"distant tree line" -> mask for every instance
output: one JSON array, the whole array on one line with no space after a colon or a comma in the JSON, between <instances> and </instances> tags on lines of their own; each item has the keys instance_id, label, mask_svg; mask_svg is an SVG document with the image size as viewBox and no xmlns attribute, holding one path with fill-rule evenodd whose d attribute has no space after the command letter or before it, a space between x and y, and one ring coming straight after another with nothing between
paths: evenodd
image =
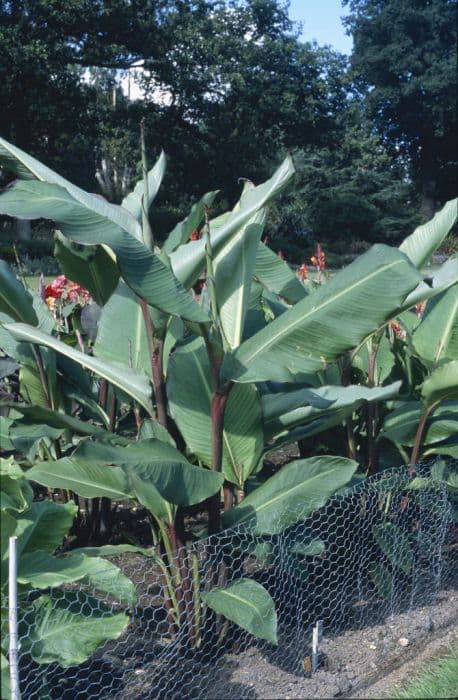
<instances>
[{"instance_id":1,"label":"distant tree line","mask_svg":"<svg viewBox=\"0 0 458 700\"><path fill-rule=\"evenodd\" d=\"M355 41L351 58L299 38L297 27L288 19L288 3L281 0L71 0L7 0L0 2L0 134L79 184L118 202L139 171L139 122L144 117L151 165L163 147L168 157L168 173L152 219L158 235L168 230L202 192L219 188L221 205L234 202L243 177L262 181L288 151L293 153L297 169L296 187L285 193L271 217L269 232L273 245L298 261L304 248L317 240L343 249L362 242L399 240L418 220L430 218L438 206L453 194L456 172L456 0L343 0L349 12L346 24ZM140 79L145 99L130 99L120 84L120 73L142 63Z\"/></svg>"}]
</instances>

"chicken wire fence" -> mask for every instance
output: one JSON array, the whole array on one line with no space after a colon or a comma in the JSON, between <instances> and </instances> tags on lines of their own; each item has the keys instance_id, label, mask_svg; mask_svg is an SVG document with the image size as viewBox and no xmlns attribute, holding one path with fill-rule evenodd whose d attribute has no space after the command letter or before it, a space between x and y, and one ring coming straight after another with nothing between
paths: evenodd
<instances>
[{"instance_id":1,"label":"chicken wire fence","mask_svg":"<svg viewBox=\"0 0 458 700\"><path fill-rule=\"evenodd\" d=\"M49 698L72 699L222 698L234 697L229 680L231 665L252 647L268 657L270 662L293 673L307 674L313 626L320 620L326 635L338 636L342 631L377 624L393 615L434 603L439 591L452 586L456 569L453 515L453 490L447 483L431 479L431 465L418 465L414 483L405 467L385 471L333 496L324 506L305 518L299 512L291 513L290 522L298 521L284 531L269 535L256 535L255 521L193 543L182 550L175 572L182 576L180 595L173 609L164 576L171 569L166 557L163 564L140 553L126 553L112 559L135 584L137 601L130 610L107 595L77 584L46 590L46 605L39 605L43 591L29 594L27 615L19 607L19 684L23 700ZM52 609L65 609L68 621L81 612L95 639L109 636L116 615L128 615L128 623L121 635L99 645L88 660L64 669L55 663L35 663L42 641L33 618L38 613L44 626ZM278 645L256 637L206 606L208 592L241 579L252 579L267 589L275 604L278 628ZM51 628L46 633L59 645L66 645L61 633ZM74 625L69 632L74 642L79 632L87 635L87 630ZM238 687L235 697L249 697ZM273 522L270 532L277 532Z\"/></svg>"}]
</instances>

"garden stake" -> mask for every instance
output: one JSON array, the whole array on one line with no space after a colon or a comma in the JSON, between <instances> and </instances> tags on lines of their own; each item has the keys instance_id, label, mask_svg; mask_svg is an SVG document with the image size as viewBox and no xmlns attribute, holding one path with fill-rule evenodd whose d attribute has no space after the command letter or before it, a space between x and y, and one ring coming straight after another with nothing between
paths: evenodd
<instances>
[{"instance_id":1,"label":"garden stake","mask_svg":"<svg viewBox=\"0 0 458 700\"><path fill-rule=\"evenodd\" d=\"M312 640L312 672L316 672L318 668L319 658L319 645L321 637L322 631L322 622L321 620L316 623L313 629Z\"/></svg>"},{"instance_id":2,"label":"garden stake","mask_svg":"<svg viewBox=\"0 0 458 700\"><path fill-rule=\"evenodd\" d=\"M17 602L17 536L9 537L9 590L8 594L9 604L9 656L10 676L11 696L12 700L20 700L19 674L18 661L18 635Z\"/></svg>"}]
</instances>

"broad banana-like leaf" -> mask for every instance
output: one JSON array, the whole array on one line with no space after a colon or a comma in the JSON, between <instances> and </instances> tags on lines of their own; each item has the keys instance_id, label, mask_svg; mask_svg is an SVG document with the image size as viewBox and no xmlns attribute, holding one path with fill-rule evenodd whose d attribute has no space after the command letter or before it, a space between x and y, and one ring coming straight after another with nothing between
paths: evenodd
<instances>
[{"instance_id":1,"label":"broad banana-like leaf","mask_svg":"<svg viewBox=\"0 0 458 700\"><path fill-rule=\"evenodd\" d=\"M53 553L62 543L72 524L78 509L76 505L71 501L65 504L61 504L50 501L34 501L28 511L18 516L16 534L18 538L18 555L34 552L38 550Z\"/></svg>"},{"instance_id":2,"label":"broad banana-like leaf","mask_svg":"<svg viewBox=\"0 0 458 700\"><path fill-rule=\"evenodd\" d=\"M458 358L458 283L447 291L429 301L424 315L421 322L415 331L412 338L414 347L422 359L435 364L441 362Z\"/></svg>"},{"instance_id":3,"label":"broad banana-like leaf","mask_svg":"<svg viewBox=\"0 0 458 700\"><path fill-rule=\"evenodd\" d=\"M146 375L138 373L126 366L108 362L86 354L72 348L56 338L46 334L31 326L20 323L14 324L5 324L4 329L10 333L14 339L42 345L58 352L99 375L124 392L136 401L151 415L152 411L152 405L150 400L151 392L149 383Z\"/></svg>"},{"instance_id":4,"label":"broad banana-like leaf","mask_svg":"<svg viewBox=\"0 0 458 700\"><path fill-rule=\"evenodd\" d=\"M151 360L148 347L148 343L143 315L140 303L136 294L121 279L115 291L103 309L100 317L97 336L94 346L94 355L101 359L119 363L132 368L136 373L151 375ZM164 318L160 318L159 312L155 309L151 314L155 333L160 334L165 332ZM158 324L162 324L162 329Z\"/></svg>"},{"instance_id":5,"label":"broad banana-like leaf","mask_svg":"<svg viewBox=\"0 0 458 700\"><path fill-rule=\"evenodd\" d=\"M297 302L308 295L305 288L291 269L288 264L277 255L267 246L261 241L258 247L256 260L255 277L268 291L276 294L292 304Z\"/></svg>"},{"instance_id":6,"label":"broad banana-like leaf","mask_svg":"<svg viewBox=\"0 0 458 700\"><path fill-rule=\"evenodd\" d=\"M31 486L25 478L24 473L11 456L10 458L0 460L0 476L1 480L0 489L0 499L1 509L6 509L15 511L19 513L23 512L29 508L33 498L33 492Z\"/></svg>"},{"instance_id":7,"label":"broad banana-like leaf","mask_svg":"<svg viewBox=\"0 0 458 700\"><path fill-rule=\"evenodd\" d=\"M38 325L38 319L32 304L33 298L13 273L8 265L5 261L0 260L0 311L6 314L16 321L28 323L31 325Z\"/></svg>"},{"instance_id":8,"label":"broad banana-like leaf","mask_svg":"<svg viewBox=\"0 0 458 700\"><path fill-rule=\"evenodd\" d=\"M124 220L125 216L131 217L137 227L138 223L126 210L118 209L125 214L116 217L104 209L112 206L105 202L96 209L84 200L77 199L63 187L45 182L29 181L18 181L0 195L0 213L30 218L46 218L54 220L63 234L75 242L84 245L103 245L113 251L124 279L131 288L150 304L172 314L180 315L191 321L202 322L209 320L207 316L180 284L166 265L143 244Z\"/></svg>"},{"instance_id":9,"label":"broad banana-like leaf","mask_svg":"<svg viewBox=\"0 0 458 700\"><path fill-rule=\"evenodd\" d=\"M36 551L28 554L23 554L19 561L18 574L18 582L23 585L28 585L40 589L59 586L79 581L95 590L107 593L116 600L130 606L134 605L136 600L136 591L132 581L122 574L117 566L99 557L89 557L82 553L71 553L70 555L58 558L42 551Z\"/></svg>"},{"instance_id":10,"label":"broad banana-like leaf","mask_svg":"<svg viewBox=\"0 0 458 700\"><path fill-rule=\"evenodd\" d=\"M79 248L58 231L55 234L55 243L54 254L58 261L63 272L67 278L77 283L89 291L95 302L102 307L108 300L116 287L119 277L119 272L116 264L107 252L100 246L95 246Z\"/></svg>"},{"instance_id":11,"label":"broad banana-like leaf","mask_svg":"<svg viewBox=\"0 0 458 700\"><path fill-rule=\"evenodd\" d=\"M402 445L413 446L418 425L425 408L423 403L419 401L409 401L388 414L385 419L380 434L380 439L385 438ZM431 445L447 439L458 432L458 403L453 401L444 401L427 420L422 439L423 445Z\"/></svg>"},{"instance_id":12,"label":"broad banana-like leaf","mask_svg":"<svg viewBox=\"0 0 458 700\"><path fill-rule=\"evenodd\" d=\"M430 258L434 252L441 244L456 221L458 213L458 198L447 202L443 208L428 222L416 228L414 232L405 239L398 248L405 253L418 268L422 267Z\"/></svg>"},{"instance_id":13,"label":"broad banana-like leaf","mask_svg":"<svg viewBox=\"0 0 458 700\"><path fill-rule=\"evenodd\" d=\"M8 661L6 657L1 652L0 656L0 660L1 666L0 665L1 681L1 698L8 698L12 697L11 689L10 676L10 670Z\"/></svg>"},{"instance_id":14,"label":"broad banana-like leaf","mask_svg":"<svg viewBox=\"0 0 458 700\"><path fill-rule=\"evenodd\" d=\"M86 461L94 461L122 467L130 479L132 474L145 483L152 483L161 495L170 502L177 505L192 505L200 502L216 493L223 484L223 475L190 464L186 458L176 448L169 444L156 439L145 439L126 448L89 441L82 441L73 456Z\"/></svg>"},{"instance_id":15,"label":"broad banana-like leaf","mask_svg":"<svg viewBox=\"0 0 458 700\"><path fill-rule=\"evenodd\" d=\"M458 255L454 254L431 277L427 278L428 282L422 281L407 297L400 310L411 308L418 303L425 301L448 289L448 288L457 283L458 279Z\"/></svg>"},{"instance_id":16,"label":"broad banana-like leaf","mask_svg":"<svg viewBox=\"0 0 458 700\"><path fill-rule=\"evenodd\" d=\"M250 298L250 289L256 261L256 254L264 225L265 215L263 210L256 214L243 226L239 230L215 257L213 267L219 316L224 337L230 349L235 349L240 345Z\"/></svg>"},{"instance_id":17,"label":"broad banana-like leaf","mask_svg":"<svg viewBox=\"0 0 458 700\"><path fill-rule=\"evenodd\" d=\"M385 565L378 561L373 563L368 567L368 572L372 580L379 592L385 599L389 599L391 597L393 589L393 577L392 575Z\"/></svg>"},{"instance_id":18,"label":"broad banana-like leaf","mask_svg":"<svg viewBox=\"0 0 458 700\"><path fill-rule=\"evenodd\" d=\"M282 191L290 181L294 173L294 168L291 158L288 157L268 181L243 193L243 201L240 206L236 206L230 214L220 217L215 221L210 222L210 232L213 255L217 255L221 249L241 227L245 226L252 217L274 197ZM181 246L170 255L172 269L176 277L187 288L191 287L198 279L205 266L205 238L190 242Z\"/></svg>"},{"instance_id":19,"label":"broad banana-like leaf","mask_svg":"<svg viewBox=\"0 0 458 700\"><path fill-rule=\"evenodd\" d=\"M350 480L358 466L356 462L342 457L325 456L293 461L286 465L282 469L256 489L247 495L242 503L222 514L223 526L230 527L242 525L254 534L277 534L301 520L305 520L310 514L322 507L333 494Z\"/></svg>"},{"instance_id":20,"label":"broad banana-like leaf","mask_svg":"<svg viewBox=\"0 0 458 700\"><path fill-rule=\"evenodd\" d=\"M148 185L148 200L145 204L147 214L150 207L156 196L161 184L166 168L166 159L165 154L162 150L160 155L152 169L148 173L147 177ZM138 222L141 222L142 216L142 203L145 191L144 182L141 178L137 183L133 191L126 196L122 202L122 207L130 212Z\"/></svg>"},{"instance_id":21,"label":"broad banana-like leaf","mask_svg":"<svg viewBox=\"0 0 458 700\"><path fill-rule=\"evenodd\" d=\"M189 449L206 465L211 465L211 372L207 354L202 338L198 337L189 340L177 348L170 358L167 379L167 391L171 413L188 445ZM261 408L258 393L254 386L236 385L231 391L226 405L223 436L223 463L222 467L225 478L241 487L258 462L262 452L263 441Z\"/></svg>"},{"instance_id":22,"label":"broad banana-like leaf","mask_svg":"<svg viewBox=\"0 0 458 700\"><path fill-rule=\"evenodd\" d=\"M102 440L113 441L119 444L129 444L129 440L120 436L105 430L87 421L83 421L72 416L39 406L32 406L27 404L3 403L3 406L14 409L24 416L24 432L32 430L35 423L46 426L56 428L68 429L79 435L88 435L96 437Z\"/></svg>"},{"instance_id":23,"label":"broad banana-like leaf","mask_svg":"<svg viewBox=\"0 0 458 700\"><path fill-rule=\"evenodd\" d=\"M37 664L57 663L63 668L84 663L101 642L116 639L122 634L129 622L129 618L124 612L114 613L97 598L92 597L81 591L67 592L63 595L59 593L41 596L25 609L23 624L25 634L21 634L22 644L21 651L30 655Z\"/></svg>"},{"instance_id":24,"label":"broad banana-like leaf","mask_svg":"<svg viewBox=\"0 0 458 700\"><path fill-rule=\"evenodd\" d=\"M33 463L35 459L39 444L43 440L51 440L59 438L64 430L60 428L54 428L44 424L33 425L21 423L23 421L15 421L9 430L9 437L14 446L15 450L24 454L29 462Z\"/></svg>"},{"instance_id":25,"label":"broad banana-like leaf","mask_svg":"<svg viewBox=\"0 0 458 700\"><path fill-rule=\"evenodd\" d=\"M422 396L427 406L432 406L442 401L458 399L458 360L454 360L438 366L423 383L421 391Z\"/></svg>"},{"instance_id":26,"label":"broad banana-like leaf","mask_svg":"<svg viewBox=\"0 0 458 700\"><path fill-rule=\"evenodd\" d=\"M396 566L407 574L410 572L414 559L407 535L398 527L392 523L387 522L373 527L373 534L375 540L389 560Z\"/></svg>"},{"instance_id":27,"label":"broad banana-like leaf","mask_svg":"<svg viewBox=\"0 0 458 700\"><path fill-rule=\"evenodd\" d=\"M85 498L106 497L115 500L124 500L135 497L129 483L125 471L119 467L108 467L105 463L89 461L79 457L64 457L58 460L38 463L28 471L28 478L50 488L57 488L68 489Z\"/></svg>"},{"instance_id":28,"label":"broad banana-like leaf","mask_svg":"<svg viewBox=\"0 0 458 700\"><path fill-rule=\"evenodd\" d=\"M383 401L395 398L398 394L402 383L398 381L386 386L370 388L364 386L352 385L347 387L337 386L327 386L315 389L311 388L295 390L291 392L263 395L262 402L266 439L269 440L285 431L321 418L330 419L334 413L339 423L342 419L343 412L348 415L359 408L364 402ZM331 427L328 420L326 427Z\"/></svg>"},{"instance_id":29,"label":"broad banana-like leaf","mask_svg":"<svg viewBox=\"0 0 458 700\"><path fill-rule=\"evenodd\" d=\"M394 315L406 296L418 283L421 278L419 273L402 253L385 245L376 245L349 266L334 276L329 282L285 312L231 353L226 354L222 370L224 377L239 382L270 381L299 382L305 374L323 369L340 355L352 348Z\"/></svg>"},{"instance_id":30,"label":"broad banana-like leaf","mask_svg":"<svg viewBox=\"0 0 458 700\"><path fill-rule=\"evenodd\" d=\"M274 602L267 590L259 583L251 579L241 578L230 583L223 588L214 588L210 591L201 594L203 600L210 608L255 636L266 640L274 644L278 644L277 635L277 619Z\"/></svg>"},{"instance_id":31,"label":"broad banana-like leaf","mask_svg":"<svg viewBox=\"0 0 458 700\"><path fill-rule=\"evenodd\" d=\"M142 240L142 233L140 225L130 212L118 206L110 204L103 197L88 193L70 182L17 147L0 138L0 162L5 167L15 173L23 180L30 183L35 180L54 185L65 189L69 195L71 201L79 204L82 211L86 211L85 218L91 218L100 225L109 228L114 225L129 233L140 241ZM19 211L10 215L24 218L42 218L41 214L34 216L24 210L23 214ZM49 212L42 217L54 219Z\"/></svg>"},{"instance_id":32,"label":"broad banana-like leaf","mask_svg":"<svg viewBox=\"0 0 458 700\"><path fill-rule=\"evenodd\" d=\"M185 244L189 239L192 232L199 228L204 218L205 212L205 207L211 207L218 191L213 191L205 194L197 203L193 205L189 214L183 221L179 222L169 234L161 250L169 255L177 249L181 245Z\"/></svg>"}]
</instances>

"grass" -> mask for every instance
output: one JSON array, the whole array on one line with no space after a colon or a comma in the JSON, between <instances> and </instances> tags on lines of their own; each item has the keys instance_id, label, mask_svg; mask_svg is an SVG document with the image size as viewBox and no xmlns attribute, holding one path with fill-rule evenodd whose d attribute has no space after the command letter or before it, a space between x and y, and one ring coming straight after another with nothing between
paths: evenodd
<instances>
[{"instance_id":1,"label":"grass","mask_svg":"<svg viewBox=\"0 0 458 700\"><path fill-rule=\"evenodd\" d=\"M448 656L431 661L432 670L421 675L415 678L402 688L391 693L390 697L398 699L406 698L419 699L453 698L458 696L458 647L455 647Z\"/></svg>"}]
</instances>

